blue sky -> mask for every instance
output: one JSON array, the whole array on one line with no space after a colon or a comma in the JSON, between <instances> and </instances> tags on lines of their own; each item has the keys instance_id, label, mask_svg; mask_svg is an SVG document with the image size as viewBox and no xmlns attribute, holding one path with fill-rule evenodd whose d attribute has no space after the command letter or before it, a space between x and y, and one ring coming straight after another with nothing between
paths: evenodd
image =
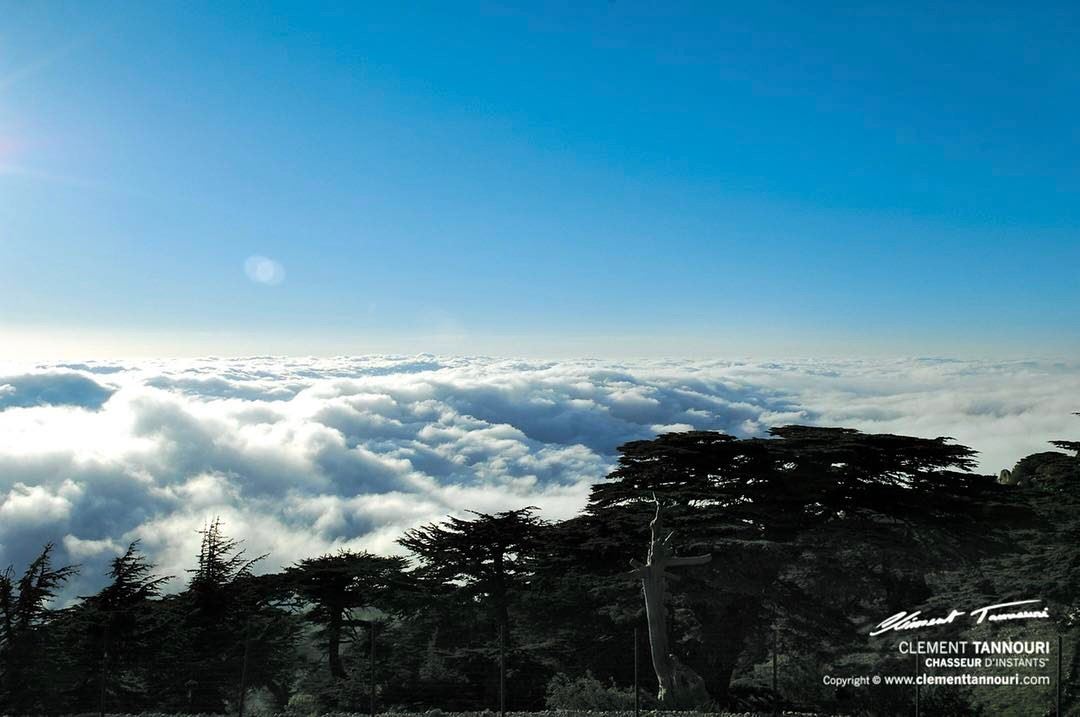
<instances>
[{"instance_id":1,"label":"blue sky","mask_svg":"<svg viewBox=\"0 0 1080 717\"><path fill-rule=\"evenodd\" d=\"M1080 7L973 4L814 4L500 3L259 3L23 3L0 0L0 322L5 356L415 352L533 355L1066 355L1080 348L1080 123ZM284 268L284 280L271 285L250 280L243 267L250 256L267 256Z\"/></svg>"}]
</instances>

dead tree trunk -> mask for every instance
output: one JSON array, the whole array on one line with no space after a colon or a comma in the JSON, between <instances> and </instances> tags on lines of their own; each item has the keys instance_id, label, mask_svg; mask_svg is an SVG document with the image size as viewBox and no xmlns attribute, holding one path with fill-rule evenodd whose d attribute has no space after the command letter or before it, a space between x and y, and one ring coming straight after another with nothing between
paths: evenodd
<instances>
[{"instance_id":1,"label":"dead tree trunk","mask_svg":"<svg viewBox=\"0 0 1080 717\"><path fill-rule=\"evenodd\" d=\"M630 562L635 569L630 575L641 580L645 602L649 633L651 658L658 681L658 701L663 708L678 708L697 707L709 701L709 696L705 688L703 679L689 667L681 663L669 648L665 601L668 580L679 581L678 576L668 572L669 568L706 564L711 560L711 555L688 557L674 557L670 544L673 533L663 534L661 503L656 499L656 514L651 523L651 540L645 565L635 559Z\"/></svg>"}]
</instances>

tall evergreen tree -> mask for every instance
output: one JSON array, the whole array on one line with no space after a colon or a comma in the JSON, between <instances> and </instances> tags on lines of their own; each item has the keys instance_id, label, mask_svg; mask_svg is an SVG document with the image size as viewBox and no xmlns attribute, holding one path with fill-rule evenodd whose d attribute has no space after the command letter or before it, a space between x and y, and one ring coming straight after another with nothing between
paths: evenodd
<instances>
[{"instance_id":1,"label":"tall evergreen tree","mask_svg":"<svg viewBox=\"0 0 1080 717\"><path fill-rule=\"evenodd\" d=\"M168 627L158 606L162 587L171 577L154 575L152 566L138 549L138 541L134 541L123 553L110 561L110 583L95 595L83 598L83 602L69 610L65 624L66 641L79 647L71 652L73 662L67 674L73 708L83 711L102 709L119 712L139 712L153 706L156 654L159 645L166 639Z\"/></svg>"},{"instance_id":2,"label":"tall evergreen tree","mask_svg":"<svg viewBox=\"0 0 1080 717\"><path fill-rule=\"evenodd\" d=\"M200 532L202 536L196 567L190 570L191 578L187 590L166 603L175 624L174 638L167 647L172 656L168 692L173 708L196 712L221 712L238 699L253 614L246 594L253 565L266 556L247 558L239 540L231 539L224 534L220 520L216 518Z\"/></svg>"},{"instance_id":3,"label":"tall evergreen tree","mask_svg":"<svg viewBox=\"0 0 1080 717\"><path fill-rule=\"evenodd\" d=\"M370 608L386 613L394 613L406 601L407 586L404 572L407 565L405 558L377 556L370 553L343 550L338 553L305 559L284 571L289 585L301 598L312 606L306 617L320 627L329 670L334 678L343 678L347 676L341 656L342 643L355 627L357 621L352 611L362 608Z\"/></svg>"},{"instance_id":4,"label":"tall evergreen tree","mask_svg":"<svg viewBox=\"0 0 1080 717\"><path fill-rule=\"evenodd\" d=\"M922 572L945 551L959 557L975 555L978 518L998 509L995 497L998 487L990 477L972 475L973 451L944 440L867 434L848 429L789 426L772 429L769 438L740 439L711 432L674 433L622 446L619 464L609 481L594 485L585 516L578 522L579 544L595 555L591 563L613 589L622 565L643 555L653 496L672 506L668 518L688 554L712 553L713 561L685 576L674 604L677 656L704 676L712 697L726 701L732 674L747 651L763 650L771 628L783 624L794 643L825 645L860 639L849 616L875 615L880 606L925 600L929 593ZM816 584L809 564L829 575L829 581ZM840 565L838 555L851 562Z\"/></svg>"},{"instance_id":5,"label":"tall evergreen tree","mask_svg":"<svg viewBox=\"0 0 1080 717\"><path fill-rule=\"evenodd\" d=\"M506 639L510 632L509 609L512 590L525 584L532 573L536 553L545 524L534 514L535 508L530 507L493 514L470 512L476 517L470 520L451 517L441 523L433 523L407 532L398 542L417 556L426 575L448 583L459 583L463 591L488 601L496 625Z\"/></svg>"},{"instance_id":6,"label":"tall evergreen tree","mask_svg":"<svg viewBox=\"0 0 1080 717\"><path fill-rule=\"evenodd\" d=\"M470 618L467 625L458 625L460 632L447 631L451 635L460 634L462 638L451 652L451 657L463 658L473 664L461 667L479 677L478 692L490 695L498 690L498 683L480 677L497 675L490 668L500 652L508 658L514 654L513 625L510 618L512 604L528 587L534 572L537 553L549 526L535 515L533 507L491 514L472 512L473 519L450 518L440 523L433 523L407 532L398 542L412 552L420 562L419 577L434 586L433 595L448 593L468 605L482 605L483 612ZM473 629L471 623L477 617L487 620L495 628L485 635ZM459 607L456 612L458 623L469 613ZM499 640L497 650L491 647L496 636Z\"/></svg>"},{"instance_id":7,"label":"tall evergreen tree","mask_svg":"<svg viewBox=\"0 0 1080 717\"><path fill-rule=\"evenodd\" d=\"M0 574L0 705L6 712L20 714L45 713L57 710L62 704L59 692L59 671L65 662L61 647L57 644L49 630L51 619L49 604L66 581L77 572L77 566L55 567L52 561L54 546L49 542L18 579L12 565Z\"/></svg>"}]
</instances>

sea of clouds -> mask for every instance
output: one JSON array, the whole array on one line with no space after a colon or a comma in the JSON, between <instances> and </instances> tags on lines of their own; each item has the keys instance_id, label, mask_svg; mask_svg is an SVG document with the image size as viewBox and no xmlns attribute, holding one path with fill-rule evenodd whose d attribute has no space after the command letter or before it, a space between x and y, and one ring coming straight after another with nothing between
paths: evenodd
<instances>
[{"instance_id":1,"label":"sea of clouds","mask_svg":"<svg viewBox=\"0 0 1080 717\"><path fill-rule=\"evenodd\" d=\"M590 486L611 470L621 443L670 431L707 428L741 436L762 435L770 426L804 422L931 437L949 436L980 451L980 470L994 473L1055 439L1080 437L1080 363L959 361L935 359L812 361L532 361L422 356L407 357L286 358L272 357L74 363L0 367L0 563L21 569L46 541L56 542L58 560L84 565L70 595L99 587L106 562L136 538L164 573L182 577L196 556L200 528L219 515L229 536L242 538L250 554L270 553L261 568L273 571L298 559L346 547L384 553L400 552L394 541L408 528L466 510L492 511L535 505L551 520L571 516L584 506Z\"/></svg>"}]
</instances>

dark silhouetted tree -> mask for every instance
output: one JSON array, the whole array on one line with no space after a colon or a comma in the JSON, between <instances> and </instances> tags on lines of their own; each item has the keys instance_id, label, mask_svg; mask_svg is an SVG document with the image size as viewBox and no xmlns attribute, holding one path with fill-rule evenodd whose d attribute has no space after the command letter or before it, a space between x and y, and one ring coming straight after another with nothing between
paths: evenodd
<instances>
[{"instance_id":1,"label":"dark silhouetted tree","mask_svg":"<svg viewBox=\"0 0 1080 717\"><path fill-rule=\"evenodd\" d=\"M168 648L173 655L169 685L173 708L196 712L224 712L227 705L236 701L244 664L244 654L248 644L252 615L250 590L251 567L265 556L248 559L238 540L228 538L224 533L219 519L215 519L200 532L202 536L196 567L189 571L191 577L188 589L168 602L176 628Z\"/></svg>"},{"instance_id":2,"label":"dark silhouetted tree","mask_svg":"<svg viewBox=\"0 0 1080 717\"><path fill-rule=\"evenodd\" d=\"M67 671L73 710L88 711L104 707L111 711L139 712L154 705L155 694L151 686L157 677L154 671L158 647L167 637L167 627L155 605L161 595L161 588L171 577L153 575L153 567L139 551L137 541L131 543L124 553L110 560L110 583L95 595L83 598L82 603L68 610L63 623L67 642L79 646L71 654L72 664Z\"/></svg>"},{"instance_id":3,"label":"dark silhouetted tree","mask_svg":"<svg viewBox=\"0 0 1080 717\"><path fill-rule=\"evenodd\" d=\"M66 663L65 655L48 630L52 617L48 605L66 581L77 572L77 566L54 567L52 561L54 545L49 542L18 579L12 566L0 573L0 703L9 713L20 714L55 712L62 702L58 690L63 667Z\"/></svg>"},{"instance_id":4,"label":"dark silhouetted tree","mask_svg":"<svg viewBox=\"0 0 1080 717\"><path fill-rule=\"evenodd\" d=\"M738 659L764 653L771 628L782 624L793 643L828 645L859 638L850 616L873 615L880 606L923 600L930 594L922 574L929 564L949 555L975 554L978 520L996 509L994 480L969 473L975 452L945 440L866 434L850 429L789 426L771 429L769 438L742 439L711 432L674 433L622 445L619 464L608 480L594 486L585 516L577 522L578 543L595 554L593 569L617 581L616 567L640 556L655 495L670 507L667 518L688 554L713 554L713 561L686 576L673 605L681 659L706 677L708 691L723 702ZM817 582L817 574L828 574L829 582ZM824 572L808 571L809 563Z\"/></svg>"},{"instance_id":5,"label":"dark silhouetted tree","mask_svg":"<svg viewBox=\"0 0 1080 717\"><path fill-rule=\"evenodd\" d=\"M508 637L510 630L508 611L511 591L525 583L531 574L534 557L544 524L534 513L535 508L529 507L495 514L471 512L476 518L469 520L452 517L441 523L433 523L407 532L398 542L416 555L426 576L436 578L446 583L460 583L462 590L486 600L504 637Z\"/></svg>"},{"instance_id":6,"label":"dark silhouetted tree","mask_svg":"<svg viewBox=\"0 0 1080 717\"><path fill-rule=\"evenodd\" d=\"M535 515L532 507L491 514L470 511L472 519L450 518L409 531L397 542L412 552L420 562L419 578L442 587L434 589L435 594L448 587L456 598L477 602L485 606L500 641L498 650L490 650L490 638L486 642L472 630L469 635L473 643L479 642L472 654L487 660L495 659L499 649L508 656L513 652L512 627L509 611L515 595L526 591L534 569L536 553L548 526ZM464 652L460 647L453 651L460 655Z\"/></svg>"},{"instance_id":7,"label":"dark silhouetted tree","mask_svg":"<svg viewBox=\"0 0 1080 717\"><path fill-rule=\"evenodd\" d=\"M376 556L370 553L344 550L338 553L303 560L285 571L285 577L300 598L312 606L306 617L320 627L329 670L334 678L343 678L347 676L341 657L341 644L356 625L351 611L361 608L372 608L388 614L394 612L407 601L407 586L404 572L407 565L405 558Z\"/></svg>"}]
</instances>

